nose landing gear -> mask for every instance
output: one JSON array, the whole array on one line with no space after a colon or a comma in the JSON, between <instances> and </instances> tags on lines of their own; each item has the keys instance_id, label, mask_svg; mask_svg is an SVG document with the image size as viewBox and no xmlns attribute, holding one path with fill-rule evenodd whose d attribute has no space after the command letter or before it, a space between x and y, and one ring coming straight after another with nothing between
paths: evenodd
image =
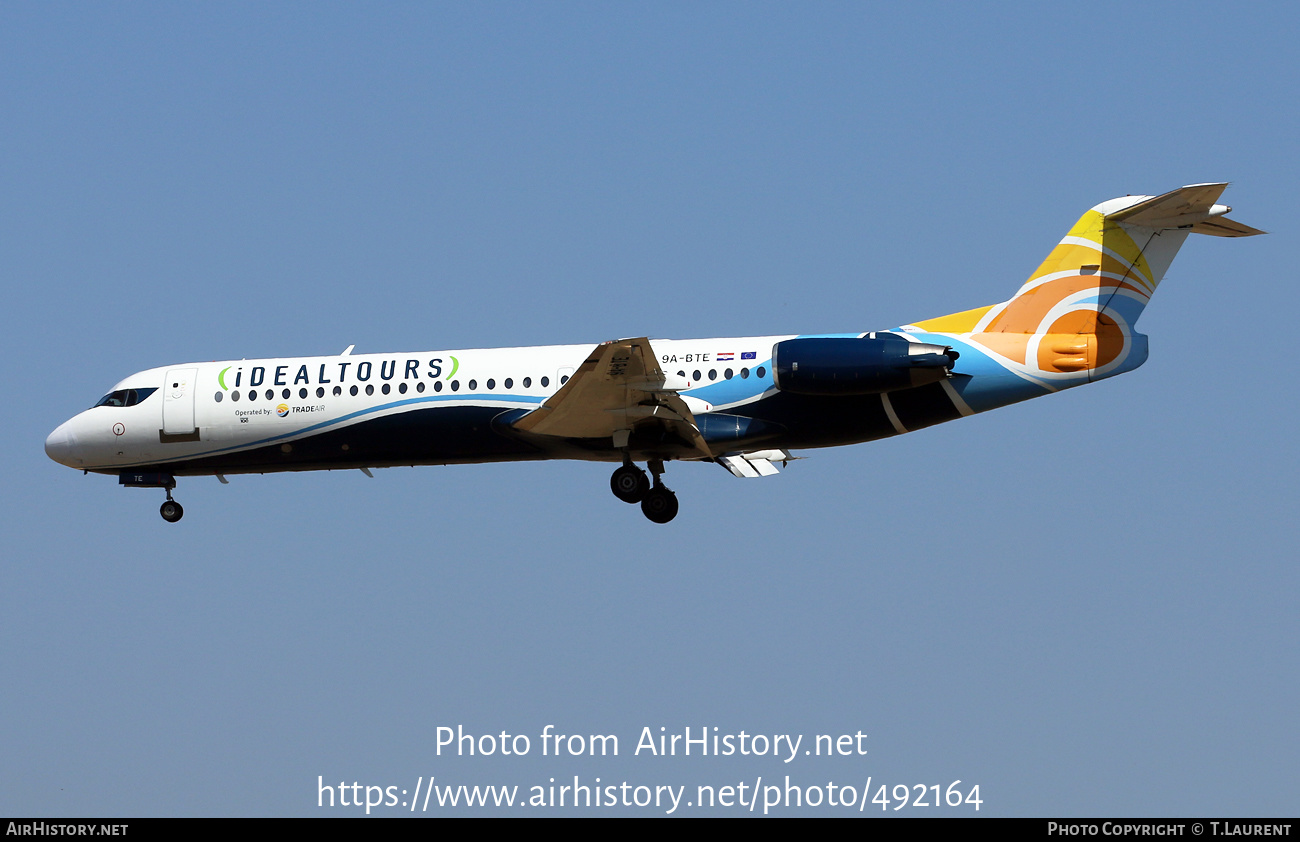
<instances>
[{"instance_id":1,"label":"nose landing gear","mask_svg":"<svg viewBox=\"0 0 1300 842\"><path fill-rule=\"evenodd\" d=\"M174 523L179 521L183 516L184 512L182 506L172 498L171 492L175 485L174 480L172 484L166 487L167 500L160 506L160 513L163 519L169 523Z\"/></svg>"},{"instance_id":2,"label":"nose landing gear","mask_svg":"<svg viewBox=\"0 0 1300 842\"><path fill-rule=\"evenodd\" d=\"M611 476L611 489L617 498L628 503L640 503L643 514L654 523L669 523L677 514L680 506L675 494L663 485L660 478L664 470L663 461L658 459L650 460L648 466L653 478L653 482L647 478L645 472L636 467L629 458Z\"/></svg>"},{"instance_id":3,"label":"nose landing gear","mask_svg":"<svg viewBox=\"0 0 1300 842\"><path fill-rule=\"evenodd\" d=\"M177 502L171 499L169 494L169 499L162 504L160 508L160 513L163 519L170 523L178 522L183 516L183 507Z\"/></svg>"},{"instance_id":4,"label":"nose landing gear","mask_svg":"<svg viewBox=\"0 0 1300 842\"><path fill-rule=\"evenodd\" d=\"M172 498L172 491L176 486L176 481L173 475L165 473L144 471L140 472L122 471L119 475L119 484L124 487L147 488L165 488L167 498L160 508L160 514L165 521L172 523L179 521L183 516L183 507Z\"/></svg>"}]
</instances>

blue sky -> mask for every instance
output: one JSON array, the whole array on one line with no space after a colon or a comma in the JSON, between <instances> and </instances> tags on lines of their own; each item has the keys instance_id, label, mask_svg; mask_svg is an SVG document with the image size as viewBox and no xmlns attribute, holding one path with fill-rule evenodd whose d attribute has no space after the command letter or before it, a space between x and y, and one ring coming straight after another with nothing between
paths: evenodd
<instances>
[{"instance_id":1,"label":"blue sky","mask_svg":"<svg viewBox=\"0 0 1300 842\"><path fill-rule=\"evenodd\" d=\"M550 780L683 786L768 782L981 786L982 815L1293 815L1297 744L1296 453L1286 322L1298 307L1289 249L1296 226L1296 11L1282 4L1103 4L1075 9L941 4L4 5L0 14L0 261L9 400L0 602L0 813L40 815L356 815L317 807L318 782L544 785ZM185 521L169 527L156 514L161 495L75 474L44 457L44 435L136 370L188 360L592 342L641 334L668 338L874 330L1006 299L1082 212L1106 198L1232 180L1224 201L1270 237L1190 240L1139 325L1151 338L1151 361L1121 378L872 445L808 452L776 478L743 482L710 465L670 465L683 513L663 528L609 496L606 465L554 463L257 476L182 481ZM642 728L774 734L869 734L865 757L655 757L632 754ZM439 757L437 727L531 735L527 757ZM619 757L540 757L545 725L564 733L617 734ZM553 811L656 815L654 807Z\"/></svg>"}]
</instances>

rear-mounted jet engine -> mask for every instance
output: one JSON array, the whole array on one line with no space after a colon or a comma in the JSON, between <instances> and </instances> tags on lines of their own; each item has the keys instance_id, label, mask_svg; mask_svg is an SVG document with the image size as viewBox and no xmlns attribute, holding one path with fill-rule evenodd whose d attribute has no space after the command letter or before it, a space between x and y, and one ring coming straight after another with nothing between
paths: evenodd
<instances>
[{"instance_id":1,"label":"rear-mounted jet engine","mask_svg":"<svg viewBox=\"0 0 1300 842\"><path fill-rule=\"evenodd\" d=\"M781 391L804 395L841 396L872 394L924 385L946 379L959 355L948 346L910 342L897 334L871 333L863 337L845 338L804 338L787 340L774 344L772 362L775 384Z\"/></svg>"}]
</instances>

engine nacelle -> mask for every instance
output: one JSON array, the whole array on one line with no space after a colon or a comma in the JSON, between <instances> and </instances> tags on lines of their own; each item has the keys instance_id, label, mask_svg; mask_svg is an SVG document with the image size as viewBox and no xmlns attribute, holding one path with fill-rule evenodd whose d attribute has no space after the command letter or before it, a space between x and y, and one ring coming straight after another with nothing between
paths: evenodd
<instances>
[{"instance_id":1,"label":"engine nacelle","mask_svg":"<svg viewBox=\"0 0 1300 842\"><path fill-rule=\"evenodd\" d=\"M782 341L773 346L772 363L775 386L782 391L803 395L846 396L879 393L937 382L950 376L950 371L959 355L948 346L910 342L897 334L873 333L861 338L805 338Z\"/></svg>"}]
</instances>

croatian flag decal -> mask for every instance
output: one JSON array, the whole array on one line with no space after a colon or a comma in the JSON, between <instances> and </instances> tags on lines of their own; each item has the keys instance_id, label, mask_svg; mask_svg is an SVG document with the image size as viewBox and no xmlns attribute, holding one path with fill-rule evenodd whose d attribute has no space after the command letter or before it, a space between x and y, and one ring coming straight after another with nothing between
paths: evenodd
<instances>
[{"instance_id":1,"label":"croatian flag decal","mask_svg":"<svg viewBox=\"0 0 1300 842\"><path fill-rule=\"evenodd\" d=\"M716 360L720 362L727 361L732 361L734 358L734 353L730 352L716 353Z\"/></svg>"}]
</instances>

